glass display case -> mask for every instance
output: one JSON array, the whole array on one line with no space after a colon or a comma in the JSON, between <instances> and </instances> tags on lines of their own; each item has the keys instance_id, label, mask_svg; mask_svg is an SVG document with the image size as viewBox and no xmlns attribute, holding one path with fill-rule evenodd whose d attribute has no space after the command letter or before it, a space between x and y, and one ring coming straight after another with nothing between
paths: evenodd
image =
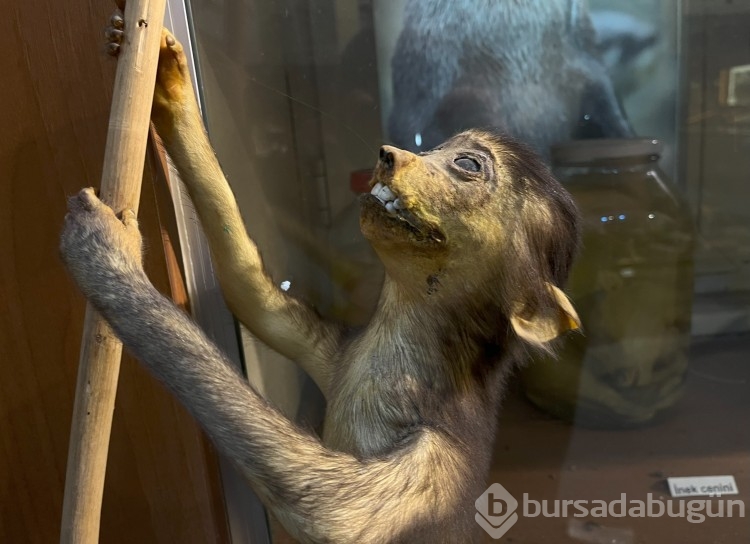
<instances>
[{"instance_id":1,"label":"glass display case","mask_svg":"<svg viewBox=\"0 0 750 544\"><path fill-rule=\"evenodd\" d=\"M739 494L723 496L746 503L750 492L750 355L750 82L750 3L720 0L538 0L529 2L468 0L191 0L188 10L201 99L208 130L251 233L275 282L314 305L322 315L360 326L372 312L383 277L382 267L358 229L358 194L365 190L382 142L421 152L466 127L494 127L524 141L541 155L575 197L585 221L584 247L567 289L583 320L583 333L567 339L559 361L536 359L511 379L500 416L490 478L518 499L520 517L502 541L521 543L741 543L750 541L750 523L738 514L689 520L685 515L577 515L551 510L562 501L671 500L684 505L667 484L675 477L733 476ZM252 382L288 416L319 430L325 402L310 380L292 364L241 331L244 367ZM288 540L273 521L273 543Z\"/></svg>"},{"instance_id":2,"label":"glass display case","mask_svg":"<svg viewBox=\"0 0 750 544\"><path fill-rule=\"evenodd\" d=\"M629 139L590 139L555 145L552 150L553 169L573 196L583 217L583 246L568 280L567 290L584 324L584 334L568 335L554 357L537 358L522 371L525 394L534 404L556 416L580 425L615 428L647 424L680 400L687 375L691 325L695 242L693 222L686 201L658 166L663 146L658 140L633 138Z\"/></svg>"}]
</instances>

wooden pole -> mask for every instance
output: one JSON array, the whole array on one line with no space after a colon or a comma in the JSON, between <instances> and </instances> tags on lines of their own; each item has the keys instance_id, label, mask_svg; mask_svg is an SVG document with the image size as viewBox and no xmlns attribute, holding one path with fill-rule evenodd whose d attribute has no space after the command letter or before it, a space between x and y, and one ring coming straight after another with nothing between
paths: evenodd
<instances>
[{"instance_id":1,"label":"wooden pole","mask_svg":"<svg viewBox=\"0 0 750 544\"><path fill-rule=\"evenodd\" d=\"M104 320L88 304L85 318L68 455L60 543L65 544L92 544L98 542L105 472L122 349L122 345ZM116 211L131 209L137 213L144 167L152 100L166 0L128 0L124 10L125 32L120 50L111 108L99 197Z\"/></svg>"}]
</instances>

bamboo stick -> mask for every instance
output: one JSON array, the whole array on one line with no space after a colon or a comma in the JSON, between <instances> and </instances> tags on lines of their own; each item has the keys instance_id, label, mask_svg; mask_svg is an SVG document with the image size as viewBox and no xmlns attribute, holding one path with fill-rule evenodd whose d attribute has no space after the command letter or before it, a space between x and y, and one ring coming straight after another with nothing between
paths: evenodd
<instances>
[{"instance_id":1,"label":"bamboo stick","mask_svg":"<svg viewBox=\"0 0 750 544\"><path fill-rule=\"evenodd\" d=\"M86 311L69 445L60 544L92 544L98 542L104 481L122 346L105 321L88 305ZM116 211L128 208L137 212L144 166L152 100L166 0L128 0L124 11L125 33L120 50L111 107L99 197Z\"/></svg>"}]
</instances>

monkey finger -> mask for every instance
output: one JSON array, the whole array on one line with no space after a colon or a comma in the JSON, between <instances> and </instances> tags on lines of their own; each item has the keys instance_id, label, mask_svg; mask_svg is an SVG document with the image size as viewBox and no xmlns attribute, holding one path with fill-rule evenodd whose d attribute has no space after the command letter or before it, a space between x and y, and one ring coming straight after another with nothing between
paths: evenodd
<instances>
[{"instance_id":1,"label":"monkey finger","mask_svg":"<svg viewBox=\"0 0 750 544\"><path fill-rule=\"evenodd\" d=\"M120 49L120 45L117 43L107 43L105 47L105 50L108 55L113 56L118 56Z\"/></svg>"},{"instance_id":2,"label":"monkey finger","mask_svg":"<svg viewBox=\"0 0 750 544\"><path fill-rule=\"evenodd\" d=\"M98 197L94 188L92 187L87 187L80 190L77 196L83 202L87 204L87 209L93 210L94 209L102 204Z\"/></svg>"},{"instance_id":3,"label":"monkey finger","mask_svg":"<svg viewBox=\"0 0 750 544\"><path fill-rule=\"evenodd\" d=\"M96 196L92 187L88 187L80 190L77 194L68 198L68 209L71 215L75 215L81 213L89 212L95 210L95 205L94 200L99 201Z\"/></svg>"},{"instance_id":4,"label":"monkey finger","mask_svg":"<svg viewBox=\"0 0 750 544\"><path fill-rule=\"evenodd\" d=\"M123 12L118 8L113 14L110 19L110 25L117 29L124 29L125 24L124 21Z\"/></svg>"},{"instance_id":5,"label":"monkey finger","mask_svg":"<svg viewBox=\"0 0 750 544\"><path fill-rule=\"evenodd\" d=\"M174 36L167 28L163 28L162 33L163 47L169 48L171 50L176 53L179 53L182 49L180 44L177 41Z\"/></svg>"},{"instance_id":6,"label":"monkey finger","mask_svg":"<svg viewBox=\"0 0 750 544\"><path fill-rule=\"evenodd\" d=\"M80 207L84 212L99 214L104 219L117 220L114 212L111 207L100 200L97 196L93 188L89 187L81 190L76 197L80 203Z\"/></svg>"},{"instance_id":7,"label":"monkey finger","mask_svg":"<svg viewBox=\"0 0 750 544\"><path fill-rule=\"evenodd\" d=\"M176 63L181 71L186 65L186 60L183 52L183 48L181 44L168 29L163 28L162 33L160 51L160 57L170 56Z\"/></svg>"},{"instance_id":8,"label":"monkey finger","mask_svg":"<svg viewBox=\"0 0 750 544\"><path fill-rule=\"evenodd\" d=\"M132 257L139 266L142 266L143 253L142 248L142 240L138 225L137 217L134 211L130 209L126 209L121 212L120 217L125 229L125 235L122 239L122 249Z\"/></svg>"},{"instance_id":9,"label":"monkey finger","mask_svg":"<svg viewBox=\"0 0 750 544\"><path fill-rule=\"evenodd\" d=\"M105 30L104 36L108 43L117 43L117 44L121 43L123 35L124 35L124 31L112 26L108 26Z\"/></svg>"},{"instance_id":10,"label":"monkey finger","mask_svg":"<svg viewBox=\"0 0 750 544\"><path fill-rule=\"evenodd\" d=\"M105 39L105 52L111 56L118 56L120 49L120 45L122 41L124 33L124 25L125 27L122 11L117 9L110 18L109 24L105 29L104 33Z\"/></svg>"},{"instance_id":11,"label":"monkey finger","mask_svg":"<svg viewBox=\"0 0 750 544\"><path fill-rule=\"evenodd\" d=\"M124 32L112 26L110 26L105 29L105 50L108 55L113 56L118 56Z\"/></svg>"},{"instance_id":12,"label":"monkey finger","mask_svg":"<svg viewBox=\"0 0 750 544\"><path fill-rule=\"evenodd\" d=\"M134 211L130 209L126 209L121 212L120 217L123 224L126 228L131 229L138 229L138 222L137 217Z\"/></svg>"}]
</instances>

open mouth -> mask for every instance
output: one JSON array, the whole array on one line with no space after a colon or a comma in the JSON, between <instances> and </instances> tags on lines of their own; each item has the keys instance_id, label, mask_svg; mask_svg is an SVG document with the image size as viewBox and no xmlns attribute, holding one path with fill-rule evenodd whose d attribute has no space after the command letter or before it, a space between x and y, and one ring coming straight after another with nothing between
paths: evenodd
<instances>
[{"instance_id":1,"label":"open mouth","mask_svg":"<svg viewBox=\"0 0 750 544\"><path fill-rule=\"evenodd\" d=\"M420 240L430 240L436 242L443 242L444 238L440 231L432 227L417 217L414 213L407 209L401 198L389 187L378 181L372 188L369 194L363 196L364 200L373 206L379 207L386 212L385 215L399 222L404 227L411 232Z\"/></svg>"},{"instance_id":2,"label":"open mouth","mask_svg":"<svg viewBox=\"0 0 750 544\"><path fill-rule=\"evenodd\" d=\"M371 189L370 194L379 200L391 215L398 215L398 212L405 209L401 199L387 186L378 181Z\"/></svg>"}]
</instances>

